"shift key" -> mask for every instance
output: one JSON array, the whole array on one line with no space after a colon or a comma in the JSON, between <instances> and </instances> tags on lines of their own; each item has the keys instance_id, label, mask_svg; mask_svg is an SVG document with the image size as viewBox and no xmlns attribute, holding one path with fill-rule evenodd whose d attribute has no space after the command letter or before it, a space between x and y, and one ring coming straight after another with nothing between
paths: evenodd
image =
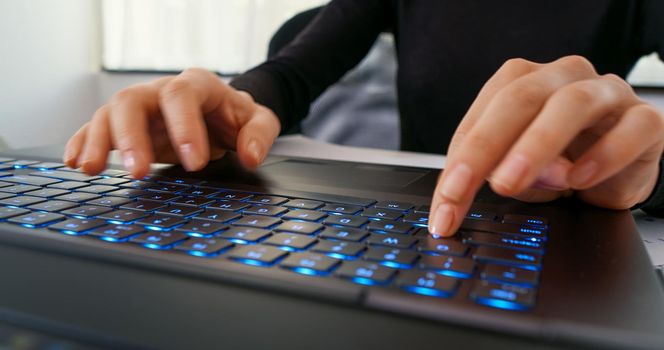
<instances>
[{"instance_id":1,"label":"shift key","mask_svg":"<svg viewBox=\"0 0 664 350\"><path fill-rule=\"evenodd\" d=\"M478 247L473 256L473 259L484 262L489 262L504 265L515 266L531 270L541 270L541 256L536 253L500 248L485 246Z\"/></svg>"}]
</instances>

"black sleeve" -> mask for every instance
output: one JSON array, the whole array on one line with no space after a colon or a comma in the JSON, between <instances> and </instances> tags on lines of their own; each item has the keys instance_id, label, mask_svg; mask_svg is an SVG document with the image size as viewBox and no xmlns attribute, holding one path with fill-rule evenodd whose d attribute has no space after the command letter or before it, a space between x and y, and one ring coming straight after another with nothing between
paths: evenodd
<instances>
[{"instance_id":1,"label":"black sleeve","mask_svg":"<svg viewBox=\"0 0 664 350\"><path fill-rule=\"evenodd\" d=\"M234 88L249 92L257 102L271 109L281 120L283 130L288 130L304 118L308 112L310 104L329 86L336 82L349 70L359 63L369 50L379 34L386 29L388 21L388 0L332 0L297 37L277 54L258 66L235 78L231 83Z\"/></svg>"},{"instance_id":2,"label":"black sleeve","mask_svg":"<svg viewBox=\"0 0 664 350\"><path fill-rule=\"evenodd\" d=\"M642 50L643 54L649 54L653 52L657 52L662 60L664 60L664 0L646 0L643 9L643 15ZM664 217L664 154L660 162L659 181L650 197L643 203L637 206L651 215Z\"/></svg>"}]
</instances>

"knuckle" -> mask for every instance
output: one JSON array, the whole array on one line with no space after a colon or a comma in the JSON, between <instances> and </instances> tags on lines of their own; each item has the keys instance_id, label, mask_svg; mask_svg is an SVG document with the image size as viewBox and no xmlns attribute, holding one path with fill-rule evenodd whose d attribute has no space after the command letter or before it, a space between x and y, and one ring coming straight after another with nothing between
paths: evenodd
<instances>
[{"instance_id":1,"label":"knuckle","mask_svg":"<svg viewBox=\"0 0 664 350\"><path fill-rule=\"evenodd\" d=\"M586 58L582 56L578 55L570 55L562 58L558 60L558 64L577 70L595 72L593 64Z\"/></svg>"},{"instance_id":2,"label":"knuckle","mask_svg":"<svg viewBox=\"0 0 664 350\"><path fill-rule=\"evenodd\" d=\"M464 139L464 145L471 145L467 149L495 150L497 145L495 139L488 135L481 134L477 133L469 133Z\"/></svg>"},{"instance_id":3,"label":"knuckle","mask_svg":"<svg viewBox=\"0 0 664 350\"><path fill-rule=\"evenodd\" d=\"M592 86L586 82L579 82L567 86L563 88L557 93L558 97L569 102L573 103L578 106L578 105L586 107L592 105L596 101L597 97L596 87Z\"/></svg>"},{"instance_id":4,"label":"knuckle","mask_svg":"<svg viewBox=\"0 0 664 350\"><path fill-rule=\"evenodd\" d=\"M644 103L633 107L636 114L651 130L664 131L664 115L655 107L649 104Z\"/></svg>"},{"instance_id":5,"label":"knuckle","mask_svg":"<svg viewBox=\"0 0 664 350\"><path fill-rule=\"evenodd\" d=\"M180 96L187 93L191 92L192 88L192 83L186 78L179 77L172 80L165 85L162 89L160 94L162 98L167 98L175 96Z\"/></svg>"},{"instance_id":6,"label":"knuckle","mask_svg":"<svg viewBox=\"0 0 664 350\"><path fill-rule=\"evenodd\" d=\"M534 67L534 63L522 58L513 58L504 62L499 71L500 73L512 78L515 79L528 73L532 71Z\"/></svg>"},{"instance_id":7,"label":"knuckle","mask_svg":"<svg viewBox=\"0 0 664 350\"><path fill-rule=\"evenodd\" d=\"M134 86L127 87L120 90L114 94L111 100L111 104L123 103L135 99L141 92L141 87L137 85L132 85Z\"/></svg>"},{"instance_id":8,"label":"knuckle","mask_svg":"<svg viewBox=\"0 0 664 350\"><path fill-rule=\"evenodd\" d=\"M547 97L540 87L532 84L520 83L517 82L503 89L499 94L497 98L509 104L524 105L535 105L540 103Z\"/></svg>"}]
</instances>

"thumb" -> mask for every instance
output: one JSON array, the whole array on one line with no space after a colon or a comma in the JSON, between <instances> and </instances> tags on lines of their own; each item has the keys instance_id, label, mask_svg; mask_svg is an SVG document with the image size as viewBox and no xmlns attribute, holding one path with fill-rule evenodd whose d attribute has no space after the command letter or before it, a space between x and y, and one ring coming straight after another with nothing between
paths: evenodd
<instances>
[{"instance_id":1,"label":"thumb","mask_svg":"<svg viewBox=\"0 0 664 350\"><path fill-rule=\"evenodd\" d=\"M268 153L274 141L279 135L281 127L279 120L275 114L269 109L263 106L258 105L251 117L247 119L246 123L242 125L238 133L236 148L240 162L245 168L254 169L262 162Z\"/></svg>"}]
</instances>

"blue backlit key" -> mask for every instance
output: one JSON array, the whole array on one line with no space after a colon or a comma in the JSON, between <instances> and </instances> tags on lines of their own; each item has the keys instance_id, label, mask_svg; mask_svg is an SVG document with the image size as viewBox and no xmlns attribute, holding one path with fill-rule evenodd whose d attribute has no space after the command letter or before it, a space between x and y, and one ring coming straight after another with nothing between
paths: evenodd
<instances>
[{"instance_id":1,"label":"blue backlit key","mask_svg":"<svg viewBox=\"0 0 664 350\"><path fill-rule=\"evenodd\" d=\"M234 201L221 201L223 202L219 202L209 205L208 208L212 208L222 210L229 211L233 211L233 212L237 211L250 207L250 205L246 203L242 202Z\"/></svg>"},{"instance_id":2,"label":"blue backlit key","mask_svg":"<svg viewBox=\"0 0 664 350\"><path fill-rule=\"evenodd\" d=\"M69 191L60 189L52 188L43 188L40 190L30 191L29 195L34 196L40 197L49 198L70 193Z\"/></svg>"},{"instance_id":3,"label":"blue backlit key","mask_svg":"<svg viewBox=\"0 0 664 350\"><path fill-rule=\"evenodd\" d=\"M502 222L505 223L529 225L541 227L548 227L548 221L546 218L535 216L522 215L510 214L505 214L503 218Z\"/></svg>"},{"instance_id":4,"label":"blue backlit key","mask_svg":"<svg viewBox=\"0 0 664 350\"><path fill-rule=\"evenodd\" d=\"M42 187L30 185L16 184L15 185L3 187L0 188L0 192L10 193L15 194L22 194L31 191L38 190L42 189L40 188Z\"/></svg>"},{"instance_id":5,"label":"blue backlit key","mask_svg":"<svg viewBox=\"0 0 664 350\"><path fill-rule=\"evenodd\" d=\"M430 211L430 205L421 205L414 209L415 214L416 213L423 213L428 214Z\"/></svg>"},{"instance_id":6,"label":"blue backlit key","mask_svg":"<svg viewBox=\"0 0 664 350\"><path fill-rule=\"evenodd\" d=\"M112 207L116 207L132 202L131 198L112 196L106 196L86 202L86 204L92 205Z\"/></svg>"},{"instance_id":7,"label":"blue backlit key","mask_svg":"<svg viewBox=\"0 0 664 350\"><path fill-rule=\"evenodd\" d=\"M474 272L475 264L473 260L468 258L463 258L457 257L422 255L418 263L419 267L426 270L432 270L440 274L457 278L465 278L463 279L471 278Z\"/></svg>"},{"instance_id":8,"label":"blue backlit key","mask_svg":"<svg viewBox=\"0 0 664 350\"><path fill-rule=\"evenodd\" d=\"M293 253L281 262L280 266L301 274L313 276L327 275L335 266L339 264L339 260L320 254L308 253Z\"/></svg>"},{"instance_id":9,"label":"blue backlit key","mask_svg":"<svg viewBox=\"0 0 664 350\"><path fill-rule=\"evenodd\" d=\"M410 209L414 207L414 204L405 202L393 201L379 201L374 205L376 208L389 209L404 211L410 210Z\"/></svg>"},{"instance_id":10,"label":"blue backlit key","mask_svg":"<svg viewBox=\"0 0 664 350\"><path fill-rule=\"evenodd\" d=\"M190 188L182 191L178 194L189 196L211 197L218 194L219 192L218 190L211 188L200 187L196 187L194 188Z\"/></svg>"},{"instance_id":11,"label":"blue backlit key","mask_svg":"<svg viewBox=\"0 0 664 350\"><path fill-rule=\"evenodd\" d=\"M317 223L296 221L285 221L274 229L276 231L297 233L306 235L310 235L322 229L323 229L323 225Z\"/></svg>"},{"instance_id":12,"label":"blue backlit key","mask_svg":"<svg viewBox=\"0 0 664 350\"><path fill-rule=\"evenodd\" d=\"M216 209L212 209L208 207L205 211L195 216L195 218L213 221L221 223L225 223L235 219L240 218L241 215L237 213Z\"/></svg>"},{"instance_id":13,"label":"blue backlit key","mask_svg":"<svg viewBox=\"0 0 664 350\"><path fill-rule=\"evenodd\" d=\"M322 240L310 250L317 252L322 253L334 258L341 259L353 259L357 257L365 248L364 244L353 242L345 242L326 240Z\"/></svg>"},{"instance_id":14,"label":"blue backlit key","mask_svg":"<svg viewBox=\"0 0 664 350\"><path fill-rule=\"evenodd\" d=\"M158 214L153 214L153 215L140 219L136 222L137 224L144 225L147 229L159 231L162 230L167 230L182 224L186 222L180 217Z\"/></svg>"},{"instance_id":15,"label":"blue backlit key","mask_svg":"<svg viewBox=\"0 0 664 350\"><path fill-rule=\"evenodd\" d=\"M520 250L536 252L542 253L544 249L544 243L537 237L513 237L481 232L471 232L466 235L464 240L466 243L478 245L485 245Z\"/></svg>"},{"instance_id":16,"label":"blue backlit key","mask_svg":"<svg viewBox=\"0 0 664 350\"><path fill-rule=\"evenodd\" d=\"M417 245L417 250L426 254L438 255L465 256L470 247L452 238L435 238L428 234L427 236L421 237Z\"/></svg>"},{"instance_id":17,"label":"blue backlit key","mask_svg":"<svg viewBox=\"0 0 664 350\"><path fill-rule=\"evenodd\" d=\"M46 186L49 188L53 188L67 190L72 190L84 187L89 186L89 183L84 182L72 181L63 181L65 182L61 182L53 184Z\"/></svg>"},{"instance_id":18,"label":"blue backlit key","mask_svg":"<svg viewBox=\"0 0 664 350\"><path fill-rule=\"evenodd\" d=\"M223 192L215 196L214 198L216 198L224 200L229 200L240 201L248 199L252 197L253 197L253 195L246 193L230 191L226 191L228 192Z\"/></svg>"},{"instance_id":19,"label":"blue backlit key","mask_svg":"<svg viewBox=\"0 0 664 350\"><path fill-rule=\"evenodd\" d=\"M176 184L154 184L150 186L145 188L144 189L152 191L163 192L171 193L175 193L186 190L190 187Z\"/></svg>"},{"instance_id":20,"label":"blue backlit key","mask_svg":"<svg viewBox=\"0 0 664 350\"><path fill-rule=\"evenodd\" d=\"M405 222L409 223L423 227L426 227L428 224L428 213L420 213L414 212L416 213L410 213L405 215L402 219Z\"/></svg>"},{"instance_id":21,"label":"blue backlit key","mask_svg":"<svg viewBox=\"0 0 664 350\"><path fill-rule=\"evenodd\" d=\"M145 230L143 227L136 225L130 225L112 224L99 227L94 229L88 233L90 236L94 236L98 237L103 240L111 242L122 242L126 241L130 237L140 233L145 232Z\"/></svg>"},{"instance_id":22,"label":"blue backlit key","mask_svg":"<svg viewBox=\"0 0 664 350\"><path fill-rule=\"evenodd\" d=\"M282 204L282 205L289 208L298 209L305 209L312 210L317 209L324 205L324 203L319 201L302 199L294 199Z\"/></svg>"},{"instance_id":23,"label":"blue backlit key","mask_svg":"<svg viewBox=\"0 0 664 350\"><path fill-rule=\"evenodd\" d=\"M123 209L125 210L117 210L106 213L99 216L99 218L104 219L117 224L124 224L129 223L141 218L148 217L149 213L141 211L131 210Z\"/></svg>"},{"instance_id":24,"label":"blue backlit key","mask_svg":"<svg viewBox=\"0 0 664 350\"><path fill-rule=\"evenodd\" d=\"M339 215L330 215L323 221L327 225L332 225L352 227L358 228L368 222L367 218L359 216Z\"/></svg>"},{"instance_id":25,"label":"blue backlit key","mask_svg":"<svg viewBox=\"0 0 664 350\"><path fill-rule=\"evenodd\" d=\"M90 218L102 214L109 212L113 209L112 208L100 206L86 205L81 206L61 211L60 213L78 218Z\"/></svg>"},{"instance_id":26,"label":"blue backlit key","mask_svg":"<svg viewBox=\"0 0 664 350\"><path fill-rule=\"evenodd\" d=\"M34 212L36 213L31 213L13 217L6 220L11 223L18 224L23 226L32 228L41 227L47 225L51 223L65 219L64 215L54 213L50 213Z\"/></svg>"},{"instance_id":27,"label":"blue backlit key","mask_svg":"<svg viewBox=\"0 0 664 350\"><path fill-rule=\"evenodd\" d=\"M272 236L270 238L263 242L263 244L270 245L278 246L285 250L290 251L301 250L305 249L315 243L316 239L307 236L295 234L280 233Z\"/></svg>"},{"instance_id":28,"label":"blue backlit key","mask_svg":"<svg viewBox=\"0 0 664 350\"><path fill-rule=\"evenodd\" d=\"M354 215L364 208L359 206L340 204L328 204L324 206L319 210L331 213L347 215Z\"/></svg>"},{"instance_id":29,"label":"blue backlit key","mask_svg":"<svg viewBox=\"0 0 664 350\"><path fill-rule=\"evenodd\" d=\"M26 196L17 196L6 198L0 200L0 205L14 206L19 207L27 206L38 203L46 201L45 198L29 196L25 195Z\"/></svg>"},{"instance_id":30,"label":"blue backlit key","mask_svg":"<svg viewBox=\"0 0 664 350\"><path fill-rule=\"evenodd\" d=\"M207 205L211 204L215 202L215 200L209 198L201 197L182 197L180 198L175 200L170 203L174 204L183 205L194 206L198 207Z\"/></svg>"},{"instance_id":31,"label":"blue backlit key","mask_svg":"<svg viewBox=\"0 0 664 350\"><path fill-rule=\"evenodd\" d=\"M111 196L115 196L131 198L135 198L148 195L151 193L147 191L142 189L134 188L121 188L121 189L114 191L106 193L106 195Z\"/></svg>"},{"instance_id":32,"label":"blue backlit key","mask_svg":"<svg viewBox=\"0 0 664 350\"><path fill-rule=\"evenodd\" d=\"M246 264L254 266L270 266L289 253L275 247L260 245L243 245L236 248L229 252L228 257L233 260Z\"/></svg>"},{"instance_id":33,"label":"blue backlit key","mask_svg":"<svg viewBox=\"0 0 664 350\"><path fill-rule=\"evenodd\" d=\"M373 231L387 233L408 234L413 228L410 224L403 222L394 221L390 220L381 220L377 221L371 220L367 226L367 230Z\"/></svg>"},{"instance_id":34,"label":"blue backlit key","mask_svg":"<svg viewBox=\"0 0 664 350\"><path fill-rule=\"evenodd\" d=\"M54 197L54 199L59 200L63 200L75 202L83 202L88 201L102 197L100 195L93 193L75 192L71 192L73 193L70 193Z\"/></svg>"},{"instance_id":35,"label":"blue backlit key","mask_svg":"<svg viewBox=\"0 0 664 350\"><path fill-rule=\"evenodd\" d=\"M161 208L154 211L159 214L171 215L183 217L187 217L195 215L203 212L203 209L191 206L175 205L171 204L166 207Z\"/></svg>"},{"instance_id":36,"label":"blue backlit key","mask_svg":"<svg viewBox=\"0 0 664 350\"><path fill-rule=\"evenodd\" d=\"M28 165L29 168L43 170L51 170L61 168L65 166L64 164L55 162L43 162L39 163Z\"/></svg>"},{"instance_id":37,"label":"blue backlit key","mask_svg":"<svg viewBox=\"0 0 664 350\"><path fill-rule=\"evenodd\" d=\"M66 201L53 200L44 202L34 204L26 208L35 211L39 211L56 212L62 210L69 209L77 206L77 203Z\"/></svg>"},{"instance_id":38,"label":"blue backlit key","mask_svg":"<svg viewBox=\"0 0 664 350\"><path fill-rule=\"evenodd\" d=\"M223 230L228 228L228 225L222 223L206 220L195 219L190 221L186 224L175 229L177 231L183 232L191 236L198 237L208 237L213 235Z\"/></svg>"},{"instance_id":39,"label":"blue backlit key","mask_svg":"<svg viewBox=\"0 0 664 350\"><path fill-rule=\"evenodd\" d=\"M231 224L238 226L245 226L261 228L267 228L277 224L281 222L281 220L277 218L273 217L265 216L253 215L244 216Z\"/></svg>"},{"instance_id":40,"label":"blue backlit key","mask_svg":"<svg viewBox=\"0 0 664 350\"><path fill-rule=\"evenodd\" d=\"M368 231L360 229L349 228L329 227L325 227L323 231L319 235L319 237L329 239L358 242L360 241L369 235Z\"/></svg>"},{"instance_id":41,"label":"blue backlit key","mask_svg":"<svg viewBox=\"0 0 664 350\"><path fill-rule=\"evenodd\" d=\"M163 250L172 248L174 244L184 240L188 238L188 236L182 233L176 232L147 232L134 237L130 238L130 242L140 244L147 248L154 249Z\"/></svg>"},{"instance_id":42,"label":"blue backlit key","mask_svg":"<svg viewBox=\"0 0 664 350\"><path fill-rule=\"evenodd\" d=\"M144 211L152 211L160 209L166 207L166 203L154 201L144 200L137 200L121 205L120 208L124 209Z\"/></svg>"},{"instance_id":43,"label":"blue backlit key","mask_svg":"<svg viewBox=\"0 0 664 350\"><path fill-rule=\"evenodd\" d=\"M396 280L396 284L405 290L412 293L429 296L446 298L452 296L455 292L459 282L457 279L450 277L440 275L429 271L413 270L401 272Z\"/></svg>"},{"instance_id":44,"label":"blue backlit key","mask_svg":"<svg viewBox=\"0 0 664 350\"><path fill-rule=\"evenodd\" d=\"M489 211L488 210L474 209L471 208L466 214L466 218L469 219L477 220L492 221L496 218L496 216L495 212Z\"/></svg>"},{"instance_id":45,"label":"blue backlit key","mask_svg":"<svg viewBox=\"0 0 664 350\"><path fill-rule=\"evenodd\" d=\"M236 243L241 244L245 244L254 243L259 241L270 235L270 231L258 228L246 227L232 227L227 230L219 234L218 237L228 239Z\"/></svg>"},{"instance_id":46,"label":"blue backlit key","mask_svg":"<svg viewBox=\"0 0 664 350\"><path fill-rule=\"evenodd\" d=\"M515 267L487 264L481 272L481 278L487 280L497 282L513 284L529 286L537 286L540 274L536 271L526 270Z\"/></svg>"},{"instance_id":47,"label":"blue backlit key","mask_svg":"<svg viewBox=\"0 0 664 350\"><path fill-rule=\"evenodd\" d=\"M403 215L403 212L399 210L384 209L376 208L369 208L362 211L361 215L366 217L384 220L395 220L399 218Z\"/></svg>"},{"instance_id":48,"label":"blue backlit key","mask_svg":"<svg viewBox=\"0 0 664 350\"><path fill-rule=\"evenodd\" d=\"M30 213L30 211L26 209L19 208L5 207L0 207L0 220L2 220L16 216L25 214Z\"/></svg>"},{"instance_id":49,"label":"blue backlit key","mask_svg":"<svg viewBox=\"0 0 664 350\"><path fill-rule=\"evenodd\" d=\"M470 294L471 298L475 300L479 304L491 307L510 310L526 310L532 307L535 302L535 291L530 288L506 284L499 284L486 281L482 281L476 283Z\"/></svg>"},{"instance_id":50,"label":"blue backlit key","mask_svg":"<svg viewBox=\"0 0 664 350\"><path fill-rule=\"evenodd\" d=\"M415 237L396 234L380 234L372 233L367 240L367 243L371 245L377 245L386 246L405 249L410 247L419 240Z\"/></svg>"},{"instance_id":51,"label":"blue backlit key","mask_svg":"<svg viewBox=\"0 0 664 350\"><path fill-rule=\"evenodd\" d=\"M139 197L139 200L147 200L151 201L168 202L179 198L181 197L175 194L159 192L153 192L151 190L149 194Z\"/></svg>"},{"instance_id":52,"label":"blue backlit key","mask_svg":"<svg viewBox=\"0 0 664 350\"><path fill-rule=\"evenodd\" d=\"M93 185L85 187L76 190L76 191L83 192L102 194L117 190L118 188L114 186L104 185Z\"/></svg>"},{"instance_id":53,"label":"blue backlit key","mask_svg":"<svg viewBox=\"0 0 664 350\"><path fill-rule=\"evenodd\" d=\"M7 177L3 177L2 182L8 182L17 184L21 184L37 186L44 186L60 182L62 180L41 177L26 175L15 175Z\"/></svg>"},{"instance_id":54,"label":"blue backlit key","mask_svg":"<svg viewBox=\"0 0 664 350\"><path fill-rule=\"evenodd\" d=\"M68 219L70 220L61 221L49 226L49 229L54 230L60 231L66 234L73 235L79 235L84 234L88 231L96 228L107 224L104 220L96 219Z\"/></svg>"},{"instance_id":55,"label":"blue backlit key","mask_svg":"<svg viewBox=\"0 0 664 350\"><path fill-rule=\"evenodd\" d=\"M227 240L212 238L191 238L176 246L175 247L176 250L183 251L195 256L206 257L215 256L229 248L233 247L233 243Z\"/></svg>"},{"instance_id":56,"label":"blue backlit key","mask_svg":"<svg viewBox=\"0 0 664 350\"><path fill-rule=\"evenodd\" d=\"M260 196L255 196L247 200L247 202L251 203L267 205L278 205L287 202L288 200L287 198L276 196L262 195L258 195Z\"/></svg>"},{"instance_id":57,"label":"blue backlit key","mask_svg":"<svg viewBox=\"0 0 664 350\"><path fill-rule=\"evenodd\" d=\"M89 176L85 174L78 172L74 171L56 170L44 170L30 173L30 175L47 177L52 178L64 180L83 182L87 182L99 179L102 177L98 176Z\"/></svg>"},{"instance_id":58,"label":"blue backlit key","mask_svg":"<svg viewBox=\"0 0 664 350\"><path fill-rule=\"evenodd\" d=\"M248 208L244 209L243 213L248 214L262 215L271 216L277 216L289 210L283 207L267 205L255 205Z\"/></svg>"},{"instance_id":59,"label":"blue backlit key","mask_svg":"<svg viewBox=\"0 0 664 350\"><path fill-rule=\"evenodd\" d=\"M335 272L336 275L342 278L348 279L356 283L366 285L378 285L387 284L395 274L395 270L373 262L363 261L345 261Z\"/></svg>"},{"instance_id":60,"label":"blue backlit key","mask_svg":"<svg viewBox=\"0 0 664 350\"><path fill-rule=\"evenodd\" d=\"M91 184L100 185L104 185L115 186L119 185L124 184L131 181L129 179L121 178L101 178L103 179L94 180L90 182Z\"/></svg>"},{"instance_id":61,"label":"blue backlit key","mask_svg":"<svg viewBox=\"0 0 664 350\"><path fill-rule=\"evenodd\" d=\"M531 252L485 246L479 246L473 255L473 258L479 261L520 267L531 270L539 270L541 267L541 255Z\"/></svg>"},{"instance_id":62,"label":"blue backlit key","mask_svg":"<svg viewBox=\"0 0 664 350\"><path fill-rule=\"evenodd\" d=\"M313 210L304 210L301 209L297 210L292 210L282 216L283 219L290 220L317 221L327 216L324 212Z\"/></svg>"},{"instance_id":63,"label":"blue backlit key","mask_svg":"<svg viewBox=\"0 0 664 350\"><path fill-rule=\"evenodd\" d=\"M417 253L411 250L407 250L383 247L369 247L363 257L363 259L380 263L382 265L393 268L407 269L412 267L412 266L418 257Z\"/></svg>"}]
</instances>

